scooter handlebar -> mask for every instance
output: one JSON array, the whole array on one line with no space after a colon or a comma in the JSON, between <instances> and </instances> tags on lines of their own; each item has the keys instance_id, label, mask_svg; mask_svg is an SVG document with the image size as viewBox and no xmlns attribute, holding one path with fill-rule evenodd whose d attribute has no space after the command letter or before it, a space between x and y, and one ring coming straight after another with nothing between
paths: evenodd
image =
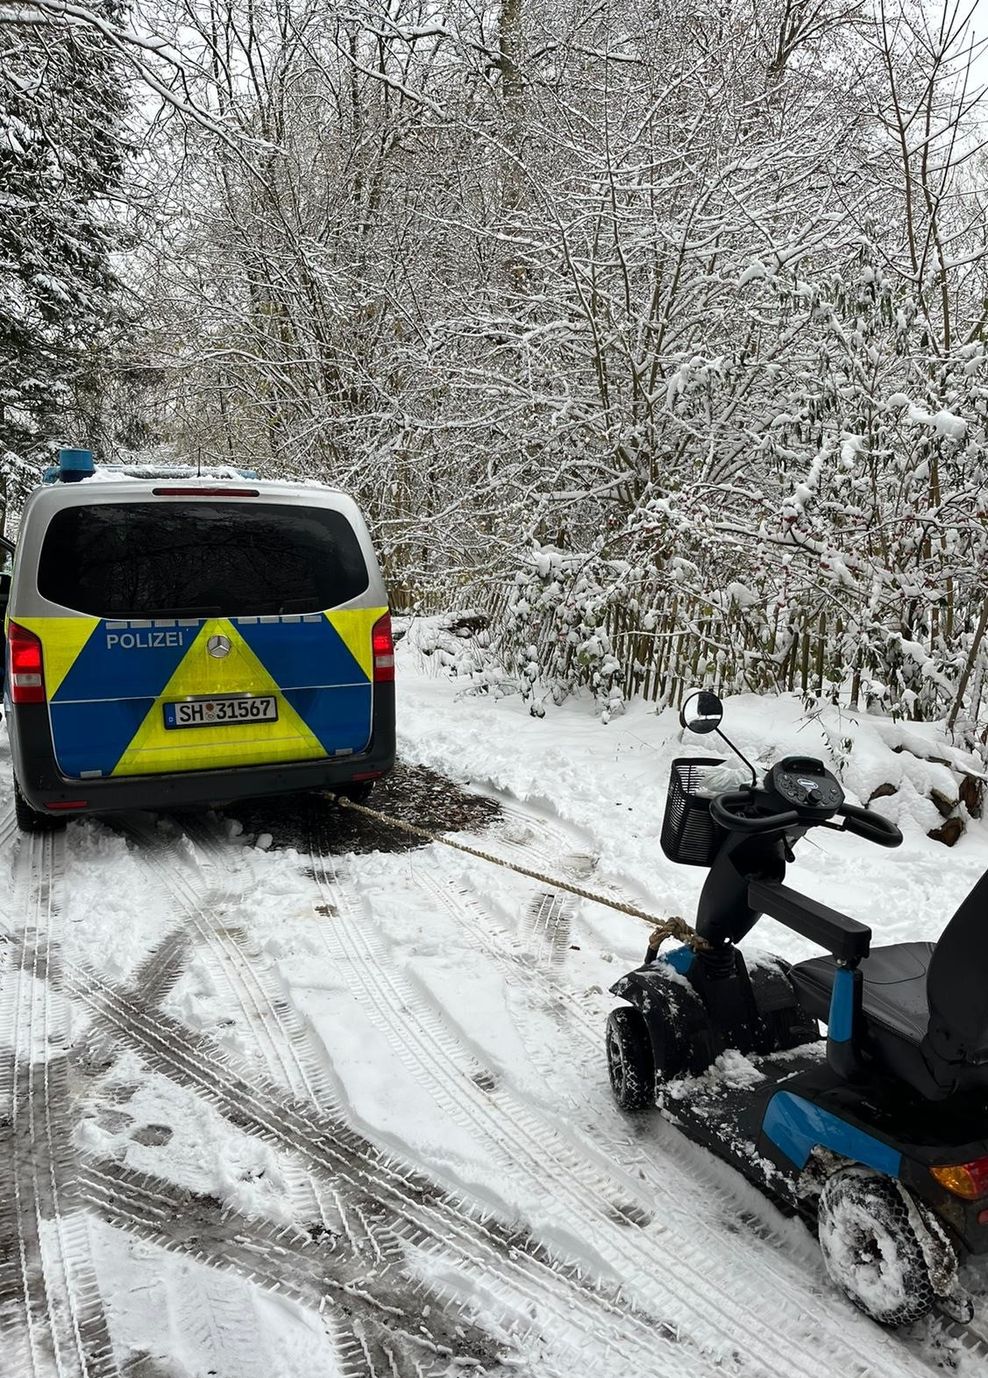
<instances>
[{"instance_id":1,"label":"scooter handlebar","mask_svg":"<svg viewBox=\"0 0 988 1378\"><path fill-rule=\"evenodd\" d=\"M724 828L735 833L758 834L774 832L798 825L812 825L813 819L804 817L793 811L757 816L750 816L734 811L751 804L755 791L741 790L721 794L708 801L711 817ZM903 836L898 827L874 811L844 803L836 812L844 820L844 830L883 847L893 848L902 844Z\"/></svg>"},{"instance_id":2,"label":"scooter handlebar","mask_svg":"<svg viewBox=\"0 0 988 1378\"><path fill-rule=\"evenodd\" d=\"M891 848L899 846L903 841L903 836L898 827L874 811L846 804L843 804L837 812L844 820L845 831L881 846Z\"/></svg>"},{"instance_id":3,"label":"scooter handlebar","mask_svg":"<svg viewBox=\"0 0 988 1378\"><path fill-rule=\"evenodd\" d=\"M796 825L800 821L799 816L794 810L776 814L752 817L733 812L734 808L750 804L752 800L752 792L743 790L720 794L711 799L709 805L710 813L716 822L729 831L749 833L765 833L775 831Z\"/></svg>"}]
</instances>

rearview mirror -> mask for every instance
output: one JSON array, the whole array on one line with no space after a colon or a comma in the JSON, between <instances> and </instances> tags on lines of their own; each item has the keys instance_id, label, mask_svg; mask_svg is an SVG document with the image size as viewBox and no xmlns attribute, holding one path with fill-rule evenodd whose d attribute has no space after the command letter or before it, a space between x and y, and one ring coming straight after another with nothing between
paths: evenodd
<instances>
[{"instance_id":1,"label":"rearview mirror","mask_svg":"<svg viewBox=\"0 0 988 1378\"><path fill-rule=\"evenodd\" d=\"M697 691L686 699L680 710L680 721L682 726L697 734L703 735L716 731L720 726L723 716L723 704L719 697L711 691Z\"/></svg>"}]
</instances>

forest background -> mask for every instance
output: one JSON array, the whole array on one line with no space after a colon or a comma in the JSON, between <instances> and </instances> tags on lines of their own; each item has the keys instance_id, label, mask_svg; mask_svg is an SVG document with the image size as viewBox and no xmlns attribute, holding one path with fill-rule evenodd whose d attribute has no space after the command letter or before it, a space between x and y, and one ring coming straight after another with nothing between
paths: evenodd
<instances>
[{"instance_id":1,"label":"forest background","mask_svg":"<svg viewBox=\"0 0 988 1378\"><path fill-rule=\"evenodd\" d=\"M353 493L369 515L397 608L477 611L466 627L490 626L452 660L478 689L522 691L537 714L546 698L589 689L606 718L632 694L675 703L686 685L805 694L946 724L966 747L985 741L988 657L988 198L977 48L968 11L892 0L546 0L357 0L343 7L325 0L0 0L0 498L8 531L28 490L59 443L89 444L104 459L157 455L327 481Z\"/></svg>"}]
</instances>

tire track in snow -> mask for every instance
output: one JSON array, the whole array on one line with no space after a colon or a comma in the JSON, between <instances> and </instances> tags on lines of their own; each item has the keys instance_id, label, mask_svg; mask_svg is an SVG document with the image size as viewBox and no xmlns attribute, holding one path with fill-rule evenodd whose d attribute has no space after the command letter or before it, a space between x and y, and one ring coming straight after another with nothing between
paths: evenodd
<instances>
[{"instance_id":1,"label":"tire track in snow","mask_svg":"<svg viewBox=\"0 0 988 1378\"><path fill-rule=\"evenodd\" d=\"M515 859L548 874L560 871L585 882L593 870L595 858L587 852L573 850L571 837L559 827L532 815L495 792L494 796L502 815L477 844L496 855L500 851L507 860ZM539 966L559 967L564 963L577 910L577 900L571 894L546 889L537 892L525 912L524 923L530 934L529 948L533 962Z\"/></svg>"},{"instance_id":2,"label":"tire track in snow","mask_svg":"<svg viewBox=\"0 0 988 1378\"><path fill-rule=\"evenodd\" d=\"M124 832L141 847L136 859L154 872L157 882L166 886L181 903L189 933L200 941L220 982L225 985L243 1019L243 1028L260 1052L269 1080L318 1111L324 1106L335 1107L335 1093L319 1057L314 1052L308 1032L264 954L256 948L242 927L226 923L224 911L240 896L222 870L220 884L211 883L203 876L196 850L187 851L192 842L222 864L228 860L205 827L187 820L185 837L164 837L154 825L129 821ZM324 1233L342 1231L353 1253L388 1280L395 1295L408 1290L405 1254L388 1222L361 1200L350 1200L321 1174L309 1172L304 1160L286 1174L292 1182L294 1211L304 1218L317 1219ZM399 1352L404 1343L393 1315L392 1335L371 1333L363 1324L358 1348L364 1353L390 1356L381 1374L402 1371L409 1362L419 1372L418 1362ZM433 1317L433 1327L440 1325L449 1298L431 1295L419 1279L415 1305ZM471 1327L464 1311L460 1322L465 1334Z\"/></svg>"},{"instance_id":3,"label":"tire track in snow","mask_svg":"<svg viewBox=\"0 0 988 1378\"><path fill-rule=\"evenodd\" d=\"M319 1313L329 1301L346 1324L359 1328L371 1350L392 1351L400 1364L427 1365L419 1371L428 1372L438 1355L446 1368L452 1360L480 1365L494 1358L490 1336L456 1316L435 1316L431 1327L404 1329L401 1322L420 1313L422 1298L406 1284L403 1290L392 1276L380 1274L354 1252L345 1238L317 1229L307 1231L296 1225L277 1225L244 1215L214 1199L114 1163L84 1165L81 1178L92 1200L100 1202L103 1219L170 1252L181 1253L220 1271L230 1272L272 1294L285 1296Z\"/></svg>"},{"instance_id":4,"label":"tire track in snow","mask_svg":"<svg viewBox=\"0 0 988 1378\"><path fill-rule=\"evenodd\" d=\"M443 1305L457 1305L456 1276L465 1273L502 1331L523 1347L533 1336L532 1305L542 1314L539 1342L563 1353L586 1353L586 1344L604 1345L594 1363L599 1371L624 1375L649 1363L664 1346L652 1323L598 1288L571 1265L565 1265L522 1229L506 1227L471 1201L440 1188L326 1112L317 1113L257 1079L253 1068L241 1068L208 1040L113 988L94 972L77 965L66 967L66 984L155 1070L193 1089L231 1123L270 1144L298 1156L353 1197L381 1205L393 1216L395 1236L427 1257L431 1292L445 1270L451 1280ZM667 1371L697 1373L696 1362L683 1370L670 1352Z\"/></svg>"},{"instance_id":5,"label":"tire track in snow","mask_svg":"<svg viewBox=\"0 0 988 1378\"><path fill-rule=\"evenodd\" d=\"M147 1006L153 1008L159 1007L171 992L187 966L191 952L191 944L187 934L180 928L165 936L138 967L133 978L133 987L140 992ZM74 1069L84 1076L93 1077L106 1072L116 1059L113 1040L94 1022L73 1045L71 1059Z\"/></svg>"},{"instance_id":6,"label":"tire track in snow","mask_svg":"<svg viewBox=\"0 0 988 1378\"><path fill-rule=\"evenodd\" d=\"M7 1259L0 1277L0 1332L4 1334L5 1358L16 1356L10 1372L26 1378L116 1378L119 1371L115 1362L92 1257L88 1221L76 1189L68 1066L68 1012L62 989L57 928L59 913L55 889L62 867L64 836L58 833L22 837L15 857L12 914L23 913L8 936L8 968L0 996L0 1034L5 1045L0 1066L0 1098L4 1107L3 1138L9 1140L0 1159L0 1237Z\"/></svg>"},{"instance_id":7,"label":"tire track in snow","mask_svg":"<svg viewBox=\"0 0 988 1378\"><path fill-rule=\"evenodd\" d=\"M209 834L209 830L196 823L186 824L187 830L199 847L203 847L212 853L215 863L229 872L231 860L235 865L239 849L234 849L223 839L218 836ZM262 954L247 954L242 947L239 955L229 944L224 944L222 953L226 955L227 965L231 962L243 961L246 955L251 956L252 970L247 973L241 971L240 976L253 983L258 979L260 973L263 969ZM270 1007L268 1013L274 1022L280 1021L282 1025L293 1017L299 1028L297 1032L305 1031L298 1020L298 1014L292 1011L288 1001L282 993L277 1009ZM542 1246L537 1246L536 1255L543 1267L557 1282L564 1271L547 1261L548 1257ZM344 1122L340 1108L327 1084L322 1092L321 1104L328 1108L340 1118L340 1122ZM209 941L209 932L212 926L211 922L205 923L205 927L201 926L201 915L197 928L198 935L205 941ZM169 885L175 886L171 873L171 868L166 867L160 873L160 879ZM520 1251L525 1254L525 1246L517 1237L513 1237L510 1244L514 1251ZM467 1217L472 1221L477 1221L477 1213L471 1205L467 1211ZM430 1250L434 1250L435 1239L426 1240ZM577 1276L569 1270L569 1286L572 1286L572 1279ZM612 1307L619 1316L621 1307L612 1303ZM596 1297L592 1287L591 1292L598 1305L602 1298ZM613 1344L620 1347L619 1337L613 1338ZM627 1361L638 1361L634 1355L629 1355ZM444 1299L444 1305L451 1305L450 1299ZM495 1234L495 1244L499 1247L500 1241ZM429 1298L425 1297L424 1304L430 1305ZM489 1263L486 1267L486 1272L492 1272ZM139 831L138 837L141 842L144 836ZM155 833L154 840L160 838L160 834ZM256 1019L251 1025L256 1028ZM164 1072L168 1075L164 1068L157 1068ZM218 926L223 930L223 925Z\"/></svg>"},{"instance_id":8,"label":"tire track in snow","mask_svg":"<svg viewBox=\"0 0 988 1378\"><path fill-rule=\"evenodd\" d=\"M633 1183L616 1180L553 1126L545 1123L509 1091L499 1087L489 1069L466 1051L426 998L397 972L369 914L349 882L341 879L332 860L314 848L308 860L324 894L334 903L338 914L331 925L320 926L320 935L340 974L348 980L365 1013L387 1038L393 1050L451 1118L482 1137L509 1170L527 1172L530 1186L541 1195L549 1185L561 1207L560 1220L569 1221L572 1208L580 1202L600 1217L600 1224L610 1227L616 1218L624 1224L641 1224L648 1214L638 1200ZM608 1256L595 1244L591 1266L602 1267L617 1279L627 1239L620 1233L621 1250Z\"/></svg>"},{"instance_id":9,"label":"tire track in snow","mask_svg":"<svg viewBox=\"0 0 988 1378\"><path fill-rule=\"evenodd\" d=\"M129 819L120 829L135 846L134 862L148 871L155 884L169 890L179 904L178 920L186 942L197 941L218 984L224 986L242 1018L242 1029L259 1053L268 1080L316 1106L332 1101L333 1092L320 1061L315 1057L303 1025L293 1014L282 990L252 947L244 928L226 923L224 914L242 898L221 872L218 883L205 878L193 849L193 825L189 825L189 835L163 835L155 823ZM346 1229L349 1218L341 1198L300 1166L291 1176L293 1206L300 1216L316 1218L326 1227L340 1219ZM353 1221L355 1243L360 1238L383 1260L381 1248L375 1248L366 1228Z\"/></svg>"},{"instance_id":10,"label":"tire track in snow","mask_svg":"<svg viewBox=\"0 0 988 1378\"><path fill-rule=\"evenodd\" d=\"M576 908L571 897L545 891L537 893L526 911L527 921L532 940L532 959L536 966L560 967L564 963L570 940L572 919Z\"/></svg>"},{"instance_id":11,"label":"tire track in snow","mask_svg":"<svg viewBox=\"0 0 988 1378\"><path fill-rule=\"evenodd\" d=\"M285 1087L294 1096L317 1105L333 1100L333 1089L323 1065L263 953L254 946L246 930L226 917L243 899L225 868L214 868L215 880L205 877L197 849L204 844L211 850L209 834L187 820L183 837L163 837L154 825L128 821L123 833L138 845L133 859L179 900L183 930L200 944L212 972L226 988L242 1018L244 1030L263 1060L268 1079Z\"/></svg>"},{"instance_id":12,"label":"tire track in snow","mask_svg":"<svg viewBox=\"0 0 988 1378\"><path fill-rule=\"evenodd\" d=\"M390 1303L367 1308L367 1317L360 1314L369 1286L377 1279L392 1298L398 1289L380 1264L388 1258L389 1248L378 1246L352 1268L344 1286L335 1283L335 1291L344 1296L343 1338L359 1339L362 1352L379 1355L389 1367L380 1370L380 1378L438 1378L439 1369L431 1356L446 1354L441 1363L443 1373L456 1358L475 1364L495 1358L501 1344L470 1323L458 1298L449 1291L414 1280L416 1295L410 1314L432 1313L430 1324L405 1332L401 1310ZM18 1336L16 1318L3 1357L17 1354L10 1378L104 1378L117 1378L107 1335L103 1353L95 1348L94 1317L83 1309L84 1296L75 1296L64 1268L61 1273L48 1279L45 1320L53 1320L63 1312L80 1317L76 1327L88 1348L81 1365L73 1364L53 1323L49 1334ZM258 1318L237 1302L236 1316L213 1314L230 1305L230 1296L209 1294L208 1275L206 1285L178 1291L175 1300L181 1311L183 1333L198 1337L208 1355L236 1359L236 1371L246 1378L270 1378L270 1366L250 1348L238 1350L237 1334L247 1334ZM133 1213L126 1210L129 1181L122 1178L116 1165L89 1161L82 1167L80 1180L73 1162L73 1193L84 1199L88 1210L66 1218L59 1215L57 1203L53 1203L51 1226L61 1241L77 1239L77 1254L89 1243L90 1211L135 1234ZM183 967L189 942L182 933L168 935L138 971L137 980L149 983L134 1000L149 994L160 999ZM44 1004L52 989L53 964L50 957L41 963L20 933L9 936L4 947L20 954L20 967L36 978L33 996ZM32 884L51 901L61 868L42 856L31 877ZM111 1038L90 1026L88 1040L91 1056L98 1058L111 1049ZM279 1266L264 1272L255 1267L253 1281L264 1282L269 1290L278 1291ZM69 963L66 987L68 995L79 997L81 968ZM31 1133L27 1135L26 1156L35 1168L47 1166ZM441 1333L445 1327L456 1334L454 1350L433 1340L429 1331ZM176 1248L186 1241L194 1253L194 1235L188 1241L170 1239L167 1228L163 1236L155 1230L155 1242ZM169 1183L154 1183L158 1198L157 1225L161 1226L160 1201L169 1197ZM145 1001L141 1008L149 1024L162 1022L160 1013ZM358 1205L350 1214L366 1221L381 1213ZM171 1212L171 1232L182 1235L183 1220ZM400 1240L391 1232L390 1257L398 1257ZM13 1272L14 1291L23 1277L33 1281L26 1270ZM248 1224L239 1245L245 1251L244 1239L253 1240L253 1226ZM64 1130L71 1132L66 1085ZM179 1043L189 1035L177 1024L172 1032ZM44 839L51 846L64 847L64 836ZM233 1250L233 1260L220 1254L213 1262L230 1264L238 1254ZM232 1341L224 1347L223 1336L232 1323ZM15 1205L8 1218L13 1222L19 1219ZM99 1364L104 1356L110 1356L110 1368ZM328 1233L320 1224L316 1234L325 1238ZM66 1072L67 1060L62 1057L59 1070ZM38 1252L43 1252L44 1240L38 1240ZM323 1309L325 1291L316 1308ZM62 1191L63 1209L68 1192ZM381 1330L380 1315L387 1323ZM36 1318L29 1310L28 1322ZM251 1268L242 1268L250 1278ZM144 1186L156 1179L145 1178ZM275 1265L285 1262L276 1256Z\"/></svg>"},{"instance_id":13,"label":"tire track in snow","mask_svg":"<svg viewBox=\"0 0 988 1378\"><path fill-rule=\"evenodd\" d=\"M983 1366L988 1359L988 1328L984 1323L987 1318L983 1316L976 1318L975 1322L966 1326L941 1313L938 1318L942 1331L957 1342L964 1351L980 1360ZM983 1367L979 1372L985 1372Z\"/></svg>"}]
</instances>

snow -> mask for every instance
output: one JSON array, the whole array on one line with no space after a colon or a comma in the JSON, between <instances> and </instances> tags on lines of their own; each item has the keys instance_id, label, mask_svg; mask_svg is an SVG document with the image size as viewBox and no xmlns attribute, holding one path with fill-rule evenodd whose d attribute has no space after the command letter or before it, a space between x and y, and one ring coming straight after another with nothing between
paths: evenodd
<instances>
[{"instance_id":1,"label":"snow","mask_svg":"<svg viewBox=\"0 0 988 1378\"><path fill-rule=\"evenodd\" d=\"M441 1347L447 1318L462 1331L462 1354L482 1353L486 1371L711 1378L726 1367L783 1378L863 1369L882 1378L926 1374L931 1332L891 1339L858 1316L830 1284L811 1236L658 1118L627 1122L612 1103L602 1046L611 984L642 959L649 929L642 921L441 846L325 858L270 807L257 821L233 807L221 816L74 822L67 828L49 923L64 975L48 1019L69 1021L56 1042L17 1025L16 1009L43 1010L49 985L8 968L0 985L0 1049L79 1061L68 1104L72 1150L86 1169L161 1186L154 1222L141 1230L94 1206L74 1247L95 1272L117 1365L150 1372L303 1378L346 1373L337 1286L370 1300L352 1324L402 1350L423 1325ZM469 693L418 655L416 628L397 647L400 756L498 802L503 816L471 845L664 916L691 917L705 872L667 862L658 845L670 762L679 755L725 755L728 781L748 778L719 740L683 732L673 711L636 701L607 726L577 697L535 719L519 699ZM988 863L988 826L974 821L951 852L925 835L939 819L927 793L956 787L949 767L973 764L928 726L750 694L727 701L724 730L759 768L783 754L817 755L840 771L850 801L864 804L881 783L897 791L874 804L906 833L896 852L828 832L800 845L789 883L872 924L879 943L934 937ZM33 912L42 850L14 838L11 819L3 862L1 926L16 936ZM798 960L815 952L807 941L764 919L751 946ZM742 1055L728 1052L706 1076L738 1088L762 1075ZM125 1037L83 993L94 978L119 995ZM536 1244L611 1291L597 1299L567 1272L547 1273ZM185 1031L174 1062L151 1061L170 1028ZM160 975L168 936L184 942L173 980ZM961 1378L973 1378L979 1361L958 1345L949 1352ZM482 1230L490 1219L514 1241L506 1254ZM232 1104L222 1100L222 1076L239 1078ZM275 1265L288 1281L280 1292L263 1280ZM778 1355L777 1327L786 1327L787 1354ZM136 1016L154 998L155 1022Z\"/></svg>"},{"instance_id":2,"label":"snow","mask_svg":"<svg viewBox=\"0 0 988 1378\"><path fill-rule=\"evenodd\" d=\"M765 1079L765 1074L746 1057L735 1049L729 1049L719 1056L711 1066L699 1077L691 1077L668 1083L665 1092L672 1102L687 1098L696 1087L712 1088L751 1089Z\"/></svg>"},{"instance_id":3,"label":"snow","mask_svg":"<svg viewBox=\"0 0 988 1378\"><path fill-rule=\"evenodd\" d=\"M674 756L728 754L719 739L682 732L673 709L657 713L639 700L629 705L625 716L603 728L578 705L550 709L546 721L533 720L516 700L460 697L455 719L448 708L455 691L441 680L421 679L414 684L414 716L399 727L402 754L464 782L483 781L507 797L544 807L585 836L587 848L598 858L597 872L627 893L650 902L658 913L692 913L705 872L667 862L658 848L668 772ZM876 801L874 807L906 830L906 845L888 852L855 838L817 835L799 848L788 882L833 905L866 919L888 886L917 899L889 913L883 903L875 940L888 943L935 936L945 920L944 905L956 907L988 864L988 831L984 822L970 823L966 834L950 852L924 835L930 814L915 817L919 797L951 778L941 766L889 748L908 740L930 754L943 755L920 724L898 725L870 715L826 706L808 717L796 697L765 700L747 694L729 700L723 728L759 770L785 754L818 755L832 769L843 737L854 741L841 777L850 803L865 805L878 785L889 782L901 793ZM758 940L794 961L813 954L808 942L765 919ZM634 926L619 925L619 950L630 957L638 950ZM491 734L497 728L514 742L514 750L501 757L491 750Z\"/></svg>"},{"instance_id":4,"label":"snow","mask_svg":"<svg viewBox=\"0 0 988 1378\"><path fill-rule=\"evenodd\" d=\"M939 435L952 439L962 439L967 432L967 422L962 418L946 410L939 410L934 417L934 427Z\"/></svg>"},{"instance_id":5,"label":"snow","mask_svg":"<svg viewBox=\"0 0 988 1378\"><path fill-rule=\"evenodd\" d=\"M908 405L907 415L910 420L919 424L931 426L937 434L945 438L958 440L963 438L967 431L967 421L944 408L933 414L918 406L911 404L899 393L888 400L890 405L903 403Z\"/></svg>"},{"instance_id":6,"label":"snow","mask_svg":"<svg viewBox=\"0 0 988 1378\"><path fill-rule=\"evenodd\" d=\"M732 758L717 766L705 767L697 782L695 793L702 797L712 797L718 794L738 789L750 785L751 781L750 773L742 763Z\"/></svg>"},{"instance_id":7,"label":"snow","mask_svg":"<svg viewBox=\"0 0 988 1378\"><path fill-rule=\"evenodd\" d=\"M769 271L764 264L756 260L751 263L742 273L738 279L737 284L739 288L743 287L754 281L764 280L770 275Z\"/></svg>"}]
</instances>

